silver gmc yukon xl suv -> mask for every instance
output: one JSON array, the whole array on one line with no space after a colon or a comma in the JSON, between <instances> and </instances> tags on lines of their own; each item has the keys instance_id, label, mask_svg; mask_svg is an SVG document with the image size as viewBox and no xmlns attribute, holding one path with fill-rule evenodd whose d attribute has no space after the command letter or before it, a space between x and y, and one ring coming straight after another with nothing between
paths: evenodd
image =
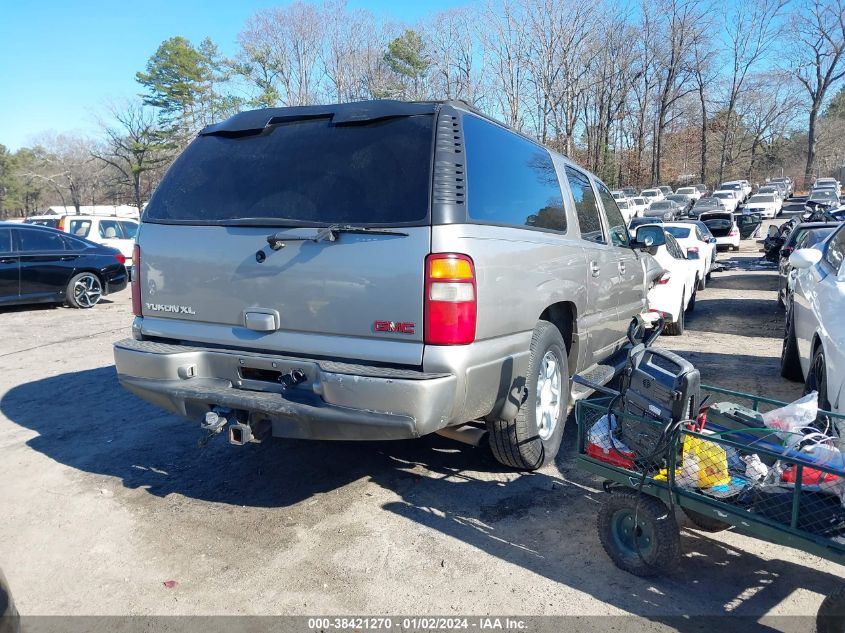
<instances>
[{"instance_id":1,"label":"silver gmc yukon xl suv","mask_svg":"<svg viewBox=\"0 0 845 633\"><path fill-rule=\"evenodd\" d=\"M520 469L537 469L556 455L572 401L586 394L572 391L571 375L579 371L602 383L610 379L632 317L645 309L644 254L630 244L624 220L607 186L573 162L459 102L370 102L248 111L204 129L171 167L144 211L135 254L133 338L115 343L115 361L120 382L139 397L199 422L211 434L229 425L229 440L237 444L267 436L347 440L407 439L467 424L486 425L493 454L504 464Z\"/></svg>"}]
</instances>

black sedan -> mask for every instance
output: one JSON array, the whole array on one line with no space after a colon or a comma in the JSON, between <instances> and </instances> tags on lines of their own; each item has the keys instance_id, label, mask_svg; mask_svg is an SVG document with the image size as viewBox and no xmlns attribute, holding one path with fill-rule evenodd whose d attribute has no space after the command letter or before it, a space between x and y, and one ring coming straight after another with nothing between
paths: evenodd
<instances>
[{"instance_id":1,"label":"black sedan","mask_svg":"<svg viewBox=\"0 0 845 633\"><path fill-rule=\"evenodd\" d=\"M43 303L65 303L76 308L92 308L105 295L120 291L126 287L128 279L124 256L117 249L98 244L47 227L0 222L0 305Z\"/></svg>"}]
</instances>

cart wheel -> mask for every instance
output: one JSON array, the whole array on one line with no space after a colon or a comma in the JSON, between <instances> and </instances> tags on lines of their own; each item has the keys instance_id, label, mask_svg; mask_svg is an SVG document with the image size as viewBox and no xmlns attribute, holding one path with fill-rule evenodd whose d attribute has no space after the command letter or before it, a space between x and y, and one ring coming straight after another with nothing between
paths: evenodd
<instances>
[{"instance_id":1,"label":"cart wheel","mask_svg":"<svg viewBox=\"0 0 845 633\"><path fill-rule=\"evenodd\" d=\"M833 593L827 596L820 606L817 614L816 627L817 633L841 633L845 632L845 584Z\"/></svg>"},{"instance_id":2,"label":"cart wheel","mask_svg":"<svg viewBox=\"0 0 845 633\"><path fill-rule=\"evenodd\" d=\"M711 517L688 509L689 508L681 507L684 513L694 525L697 529L708 532L718 532L726 530L732 527L732 525L718 520Z\"/></svg>"},{"instance_id":3,"label":"cart wheel","mask_svg":"<svg viewBox=\"0 0 845 633\"><path fill-rule=\"evenodd\" d=\"M680 563L680 535L676 521L663 502L651 496L640 494L636 490L624 489L607 495L598 514L598 530L602 545L608 555L619 568L637 576L651 576L668 573L674 570Z\"/></svg>"}]
</instances>

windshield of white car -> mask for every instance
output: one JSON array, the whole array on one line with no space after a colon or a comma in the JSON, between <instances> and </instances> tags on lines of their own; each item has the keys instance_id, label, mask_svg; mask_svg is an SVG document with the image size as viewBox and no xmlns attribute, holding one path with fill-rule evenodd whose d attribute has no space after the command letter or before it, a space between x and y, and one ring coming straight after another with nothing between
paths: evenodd
<instances>
[{"instance_id":1,"label":"windshield of white car","mask_svg":"<svg viewBox=\"0 0 845 633\"><path fill-rule=\"evenodd\" d=\"M808 199L812 201L819 201L838 200L838 198L834 192L830 190L822 190L813 192Z\"/></svg>"},{"instance_id":2,"label":"windshield of white car","mask_svg":"<svg viewBox=\"0 0 845 633\"><path fill-rule=\"evenodd\" d=\"M774 203L774 195L767 195L759 194L753 196L749 199L749 203Z\"/></svg>"}]
</instances>

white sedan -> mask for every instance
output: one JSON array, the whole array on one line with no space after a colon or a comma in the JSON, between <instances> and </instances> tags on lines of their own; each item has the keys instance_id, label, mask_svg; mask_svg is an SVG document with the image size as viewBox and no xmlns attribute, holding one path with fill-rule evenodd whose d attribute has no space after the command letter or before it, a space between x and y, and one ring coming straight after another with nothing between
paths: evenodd
<instances>
[{"instance_id":1,"label":"white sedan","mask_svg":"<svg viewBox=\"0 0 845 633\"><path fill-rule=\"evenodd\" d=\"M661 244L653 239L652 243L659 244L648 251L663 269L663 274L649 291L647 297L649 309L660 313L665 320L665 333L669 335L682 335L685 328L685 313L690 312L694 309L699 278L699 267L698 254L693 252L687 256L682 248L671 234L664 232L665 242ZM646 237L653 234L658 225L644 225L637 228L636 242L647 243Z\"/></svg>"},{"instance_id":2,"label":"white sedan","mask_svg":"<svg viewBox=\"0 0 845 633\"><path fill-rule=\"evenodd\" d=\"M694 187L681 187L674 192L677 194L686 195L696 201L700 199L702 194L699 190Z\"/></svg>"},{"instance_id":3,"label":"white sedan","mask_svg":"<svg viewBox=\"0 0 845 633\"><path fill-rule=\"evenodd\" d=\"M781 374L787 378L805 382L805 392L818 391L820 408L838 413L845 413L845 330L842 326L842 315L845 310L845 224L828 239L812 248L795 250L790 256L789 262L796 270L791 292L786 301L786 323L781 361ZM840 420L840 434L845 430Z\"/></svg>"},{"instance_id":4,"label":"white sedan","mask_svg":"<svg viewBox=\"0 0 845 633\"><path fill-rule=\"evenodd\" d=\"M677 223L665 223L661 225L667 233L674 237L683 250L684 254L688 257L692 252L698 256L698 290L704 290L706 286L706 280L710 278L711 271L716 258L716 238L709 235L705 235L697 225L689 223L681 222Z\"/></svg>"},{"instance_id":5,"label":"white sedan","mask_svg":"<svg viewBox=\"0 0 845 633\"><path fill-rule=\"evenodd\" d=\"M776 217L780 214L782 206L782 200L779 195L772 193L759 193L752 196L746 203L743 210L744 213L759 213L764 219L768 218L771 219Z\"/></svg>"},{"instance_id":6,"label":"white sedan","mask_svg":"<svg viewBox=\"0 0 845 633\"><path fill-rule=\"evenodd\" d=\"M730 189L721 189L723 190L718 190L713 193L712 197L719 198L727 210L732 212L735 211L740 202L737 191Z\"/></svg>"},{"instance_id":7,"label":"white sedan","mask_svg":"<svg viewBox=\"0 0 845 633\"><path fill-rule=\"evenodd\" d=\"M698 219L705 223L711 233L716 239L716 245L717 249L725 247L734 251L738 251L740 247L740 232L733 213L727 212L718 212L714 211L700 214Z\"/></svg>"}]
</instances>

